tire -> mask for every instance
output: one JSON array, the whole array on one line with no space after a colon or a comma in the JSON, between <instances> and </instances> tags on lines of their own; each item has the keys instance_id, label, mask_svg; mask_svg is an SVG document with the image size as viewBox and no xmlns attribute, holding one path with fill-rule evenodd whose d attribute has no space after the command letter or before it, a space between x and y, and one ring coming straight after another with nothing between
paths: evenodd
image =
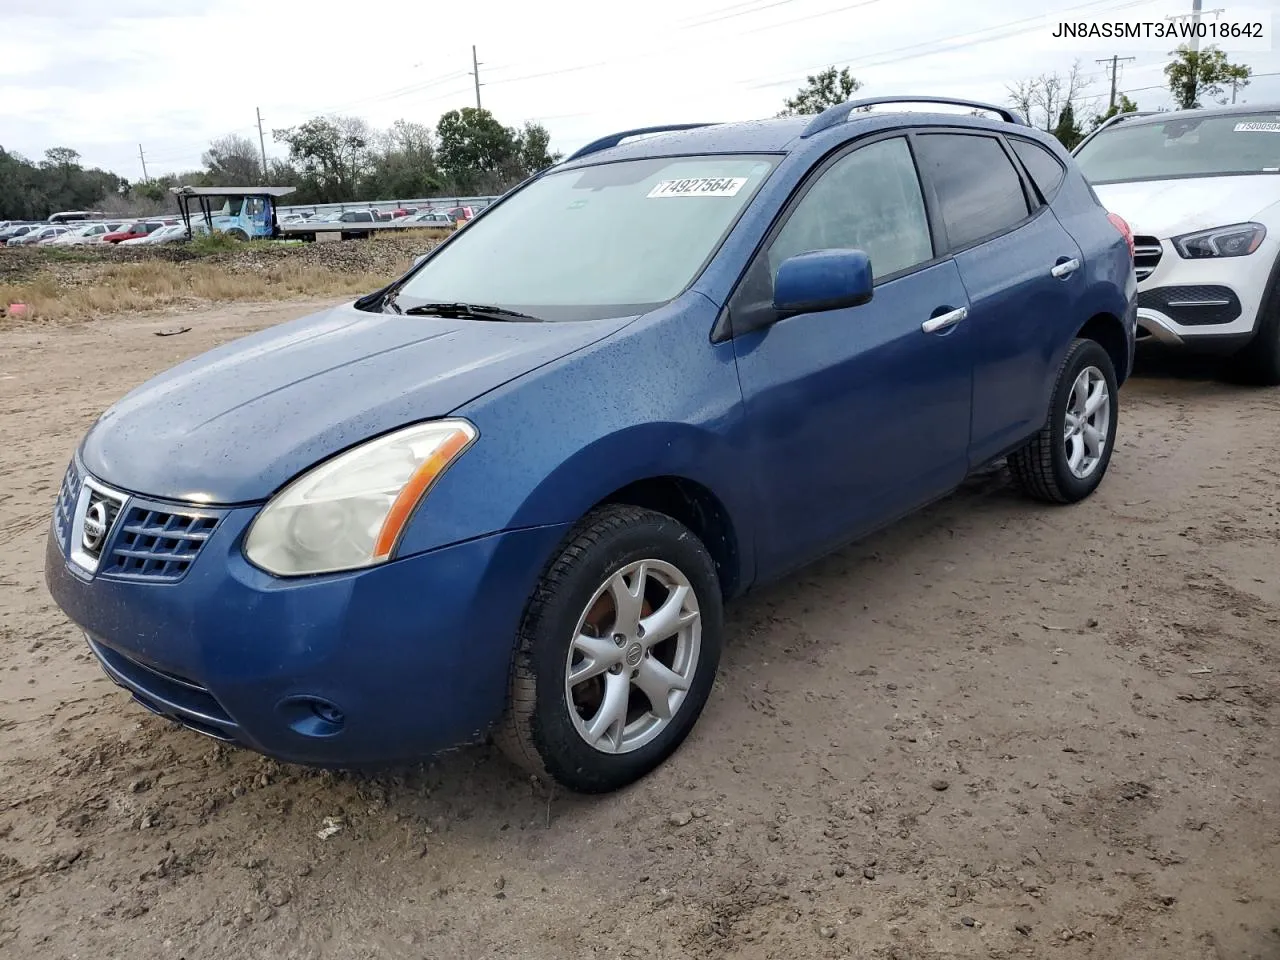
<instances>
[{"instance_id":1,"label":"tire","mask_svg":"<svg viewBox=\"0 0 1280 960\"><path fill-rule=\"evenodd\" d=\"M711 692L721 652L723 621L722 599L714 562L703 544L686 526L663 514L627 505L612 505L592 511L574 528L537 586L524 615L513 662L508 709L496 739L503 752L518 765L540 777L582 794L614 791L647 775L677 749L695 724ZM663 718L644 688L665 691L667 718ZM638 590L640 597L629 605L620 590ZM639 614L627 626L627 609ZM570 684L570 670L583 679ZM677 631L668 637L662 621ZM637 589L637 573L646 587Z\"/></svg>"},{"instance_id":2,"label":"tire","mask_svg":"<svg viewBox=\"0 0 1280 960\"><path fill-rule=\"evenodd\" d=\"M239 241L248 241L249 237L246 232L238 228L234 228L226 232L228 236Z\"/></svg>"},{"instance_id":3,"label":"tire","mask_svg":"<svg viewBox=\"0 0 1280 960\"><path fill-rule=\"evenodd\" d=\"M1114 446L1118 417L1118 390L1113 363L1107 351L1094 340L1074 339L1059 368L1046 424L1027 444L1008 456L1008 466L1015 481L1025 494L1042 501L1061 504L1075 503L1089 496L1097 488L1106 472ZM1088 393L1101 383L1107 394L1100 406L1088 416L1082 429L1077 432L1068 421L1069 410L1081 407L1080 398L1075 396L1077 384L1087 372L1093 384ZM1100 449L1087 442L1089 426L1093 428L1093 436L1106 438ZM1083 454L1079 463L1080 475L1072 466L1072 457L1078 450ZM1103 410L1106 422L1102 423Z\"/></svg>"},{"instance_id":4,"label":"tire","mask_svg":"<svg viewBox=\"0 0 1280 960\"><path fill-rule=\"evenodd\" d=\"M1236 355L1234 359L1235 371L1241 380L1254 385L1267 386L1280 385L1280 283L1272 283L1268 301L1263 305L1256 335Z\"/></svg>"}]
</instances>

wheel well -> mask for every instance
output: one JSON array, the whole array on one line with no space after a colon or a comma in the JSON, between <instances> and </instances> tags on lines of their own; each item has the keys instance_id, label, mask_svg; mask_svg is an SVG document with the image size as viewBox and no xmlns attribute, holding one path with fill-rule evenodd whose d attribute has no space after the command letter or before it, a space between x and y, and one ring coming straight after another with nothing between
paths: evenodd
<instances>
[{"instance_id":1,"label":"wheel well","mask_svg":"<svg viewBox=\"0 0 1280 960\"><path fill-rule=\"evenodd\" d=\"M1079 338L1093 340L1103 347L1110 356L1119 383L1123 383L1127 373L1128 357L1127 343L1123 325L1118 318L1110 314L1097 314L1082 326L1076 336Z\"/></svg>"},{"instance_id":2,"label":"wheel well","mask_svg":"<svg viewBox=\"0 0 1280 960\"><path fill-rule=\"evenodd\" d=\"M616 491L596 504L627 504L661 512L683 523L698 537L711 555L716 567L722 593L726 598L737 593L740 580L738 544L728 512L718 498L708 489L699 483L681 477L665 476L640 480Z\"/></svg>"}]
</instances>

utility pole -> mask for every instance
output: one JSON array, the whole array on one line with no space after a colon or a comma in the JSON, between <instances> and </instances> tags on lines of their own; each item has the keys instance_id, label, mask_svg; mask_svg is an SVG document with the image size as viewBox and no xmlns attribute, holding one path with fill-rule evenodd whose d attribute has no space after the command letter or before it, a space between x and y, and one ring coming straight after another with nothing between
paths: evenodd
<instances>
[{"instance_id":1,"label":"utility pole","mask_svg":"<svg viewBox=\"0 0 1280 960\"><path fill-rule=\"evenodd\" d=\"M262 164L262 183L266 184L268 174L267 159L265 151L265 145L260 108L255 108L257 116L257 124L259 133Z\"/></svg>"},{"instance_id":2,"label":"utility pole","mask_svg":"<svg viewBox=\"0 0 1280 960\"><path fill-rule=\"evenodd\" d=\"M1238 81L1233 78L1231 82L1232 95L1231 102L1234 105L1237 101L1237 87Z\"/></svg>"},{"instance_id":3,"label":"utility pole","mask_svg":"<svg viewBox=\"0 0 1280 960\"><path fill-rule=\"evenodd\" d=\"M1196 25L1198 25L1201 19L1202 5L1202 0L1192 0L1192 14L1193 32L1191 40L1191 49L1198 52L1199 48L1199 39L1196 30Z\"/></svg>"},{"instance_id":4,"label":"utility pole","mask_svg":"<svg viewBox=\"0 0 1280 960\"><path fill-rule=\"evenodd\" d=\"M144 183L150 182L147 172L144 153L142 145L138 144L139 156L141 162L143 174L143 179Z\"/></svg>"},{"instance_id":5,"label":"utility pole","mask_svg":"<svg viewBox=\"0 0 1280 960\"><path fill-rule=\"evenodd\" d=\"M1110 58L1100 59L1095 62L1102 64L1110 63L1110 91L1109 110L1113 110L1116 105L1118 63L1122 61L1127 62L1133 61L1135 57L1121 57L1114 55Z\"/></svg>"},{"instance_id":6,"label":"utility pole","mask_svg":"<svg viewBox=\"0 0 1280 960\"><path fill-rule=\"evenodd\" d=\"M481 104L479 72L478 68L480 64L477 59L476 45L472 45L473 59L473 71L471 72L474 78L477 110L481 109Z\"/></svg>"}]
</instances>

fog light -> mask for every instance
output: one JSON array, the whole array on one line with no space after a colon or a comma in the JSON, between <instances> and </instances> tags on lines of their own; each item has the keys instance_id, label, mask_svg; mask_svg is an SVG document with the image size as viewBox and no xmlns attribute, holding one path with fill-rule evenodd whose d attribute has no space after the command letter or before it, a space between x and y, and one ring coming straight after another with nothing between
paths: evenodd
<instances>
[{"instance_id":1,"label":"fog light","mask_svg":"<svg viewBox=\"0 0 1280 960\"><path fill-rule=\"evenodd\" d=\"M317 717L326 722L340 727L345 721L345 717L342 711L332 704L325 701L316 700L312 702L312 708Z\"/></svg>"},{"instance_id":2,"label":"fog light","mask_svg":"<svg viewBox=\"0 0 1280 960\"><path fill-rule=\"evenodd\" d=\"M291 697L281 702L277 709L289 728L298 734L311 738L322 738L335 736L344 730L346 718L344 711L331 701L321 697L304 695Z\"/></svg>"}]
</instances>

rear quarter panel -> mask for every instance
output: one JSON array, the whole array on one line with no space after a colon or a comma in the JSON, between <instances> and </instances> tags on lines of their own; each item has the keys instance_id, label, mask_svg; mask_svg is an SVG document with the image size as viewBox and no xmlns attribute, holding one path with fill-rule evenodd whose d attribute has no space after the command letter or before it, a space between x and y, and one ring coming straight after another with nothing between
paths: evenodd
<instances>
[{"instance_id":1,"label":"rear quarter panel","mask_svg":"<svg viewBox=\"0 0 1280 960\"><path fill-rule=\"evenodd\" d=\"M1128 346L1126 363L1116 369L1117 380L1122 384L1131 373L1133 346L1136 329L1136 306L1137 283L1126 241L1107 217L1107 211L1097 203L1087 183L1065 150L1058 146L1055 152L1068 166L1068 173L1051 206L1054 214L1082 250L1084 279L1077 315L1082 323L1095 316L1108 315L1116 318L1123 325ZM1060 346L1059 362L1069 348L1069 335Z\"/></svg>"}]
</instances>

